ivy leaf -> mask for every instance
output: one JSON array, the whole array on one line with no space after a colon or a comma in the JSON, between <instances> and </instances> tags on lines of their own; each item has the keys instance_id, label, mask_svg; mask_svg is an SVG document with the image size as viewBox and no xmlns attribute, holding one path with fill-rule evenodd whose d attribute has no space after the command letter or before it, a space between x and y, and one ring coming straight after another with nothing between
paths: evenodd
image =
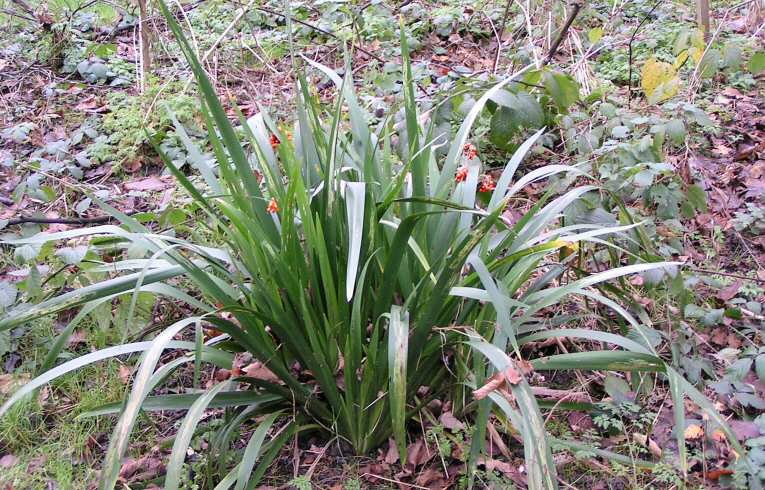
<instances>
[{"instance_id":1,"label":"ivy leaf","mask_svg":"<svg viewBox=\"0 0 765 490\"><path fill-rule=\"evenodd\" d=\"M628 127L627 126L619 125L621 126L616 126L611 130L611 134L613 138L622 139L628 137L630 131Z\"/></svg>"},{"instance_id":2,"label":"ivy leaf","mask_svg":"<svg viewBox=\"0 0 765 490\"><path fill-rule=\"evenodd\" d=\"M31 262L33 260L39 255L41 249L41 245L35 245L27 244L17 247L14 251L14 256L15 260L25 263Z\"/></svg>"},{"instance_id":3,"label":"ivy leaf","mask_svg":"<svg viewBox=\"0 0 765 490\"><path fill-rule=\"evenodd\" d=\"M75 212L77 212L78 215L82 215L87 211L90 206L92 201L90 198L86 197L77 203L74 208Z\"/></svg>"},{"instance_id":4,"label":"ivy leaf","mask_svg":"<svg viewBox=\"0 0 765 490\"><path fill-rule=\"evenodd\" d=\"M645 93L649 103L654 104L668 99L678 94L680 81L677 75L676 69L670 64L665 62L659 61L654 57L651 57L643 67L641 85Z\"/></svg>"}]
</instances>

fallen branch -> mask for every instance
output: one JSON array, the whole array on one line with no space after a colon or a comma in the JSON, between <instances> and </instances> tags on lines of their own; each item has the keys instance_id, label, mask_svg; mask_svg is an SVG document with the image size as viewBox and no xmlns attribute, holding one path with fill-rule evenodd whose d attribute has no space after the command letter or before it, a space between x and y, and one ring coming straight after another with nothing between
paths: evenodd
<instances>
[{"instance_id":1,"label":"fallen branch","mask_svg":"<svg viewBox=\"0 0 765 490\"><path fill-rule=\"evenodd\" d=\"M95 224L106 223L116 219L114 216L106 215L102 216L87 218L51 218L23 217L9 220L7 225L32 224L55 224L78 225ZM125 214L130 216L143 212L141 211L133 211Z\"/></svg>"}]
</instances>

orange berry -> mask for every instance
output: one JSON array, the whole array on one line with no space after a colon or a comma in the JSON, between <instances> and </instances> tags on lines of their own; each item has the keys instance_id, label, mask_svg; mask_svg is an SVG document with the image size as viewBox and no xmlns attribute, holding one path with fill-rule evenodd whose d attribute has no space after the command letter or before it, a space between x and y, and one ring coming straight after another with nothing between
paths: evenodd
<instances>
[{"instance_id":1,"label":"orange berry","mask_svg":"<svg viewBox=\"0 0 765 490\"><path fill-rule=\"evenodd\" d=\"M455 174L455 181L458 183L465 181L468 175L468 168L463 166L459 168L458 168Z\"/></svg>"},{"instance_id":2,"label":"orange berry","mask_svg":"<svg viewBox=\"0 0 765 490\"><path fill-rule=\"evenodd\" d=\"M479 190L481 192L490 192L496 189L496 183L491 175L487 174L483 174L482 181Z\"/></svg>"}]
</instances>

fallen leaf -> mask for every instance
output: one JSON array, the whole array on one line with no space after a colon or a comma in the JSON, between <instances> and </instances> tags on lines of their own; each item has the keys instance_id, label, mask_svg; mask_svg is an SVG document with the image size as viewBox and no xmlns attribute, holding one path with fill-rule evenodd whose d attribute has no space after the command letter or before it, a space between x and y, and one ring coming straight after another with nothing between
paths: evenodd
<instances>
[{"instance_id":1,"label":"fallen leaf","mask_svg":"<svg viewBox=\"0 0 765 490\"><path fill-rule=\"evenodd\" d=\"M29 374L23 374L19 376L16 376L12 374L4 374L0 376L0 394L8 394L15 390L19 386L25 384L29 379Z\"/></svg>"},{"instance_id":2,"label":"fallen leaf","mask_svg":"<svg viewBox=\"0 0 765 490\"><path fill-rule=\"evenodd\" d=\"M487 397L489 394L498 389L504 384L505 380L501 373L495 373L483 386L472 392L476 400L481 400Z\"/></svg>"},{"instance_id":3,"label":"fallen leaf","mask_svg":"<svg viewBox=\"0 0 765 490\"><path fill-rule=\"evenodd\" d=\"M591 416L586 413L574 411L569 413L568 417L568 421L571 428L574 432L582 432L591 429L594 425Z\"/></svg>"},{"instance_id":4,"label":"fallen leaf","mask_svg":"<svg viewBox=\"0 0 765 490\"><path fill-rule=\"evenodd\" d=\"M477 400L481 400L494 391L501 388L506 382L512 385L517 385L523 379L523 375L529 373L534 370L529 362L519 361L518 363L510 364L504 372L498 372L494 374L484 386L473 391L474 396Z\"/></svg>"},{"instance_id":5,"label":"fallen leaf","mask_svg":"<svg viewBox=\"0 0 765 490\"><path fill-rule=\"evenodd\" d=\"M704 435L704 431L702 427L698 425L694 424L690 424L685 430L685 440L693 440L700 439Z\"/></svg>"},{"instance_id":6,"label":"fallen leaf","mask_svg":"<svg viewBox=\"0 0 765 490\"><path fill-rule=\"evenodd\" d=\"M750 421L736 420L729 420L729 426L739 441L744 441L748 439L752 439L760 436L761 434L760 430L756 423Z\"/></svg>"},{"instance_id":7,"label":"fallen leaf","mask_svg":"<svg viewBox=\"0 0 765 490\"><path fill-rule=\"evenodd\" d=\"M27 473L32 474L37 472L43 469L47 461L47 456L43 455L32 458L27 466Z\"/></svg>"},{"instance_id":8,"label":"fallen leaf","mask_svg":"<svg viewBox=\"0 0 765 490\"><path fill-rule=\"evenodd\" d=\"M277 376L269 369L260 362L256 361L242 369L243 375L266 381L276 383L282 382L278 376Z\"/></svg>"},{"instance_id":9,"label":"fallen leaf","mask_svg":"<svg viewBox=\"0 0 765 490\"><path fill-rule=\"evenodd\" d=\"M17 464L19 460L17 457L11 454L7 454L1 457L0 458L0 467L7 468L9 468Z\"/></svg>"},{"instance_id":10,"label":"fallen leaf","mask_svg":"<svg viewBox=\"0 0 765 490\"><path fill-rule=\"evenodd\" d=\"M124 187L126 190L139 191L161 191L173 185L172 182L165 182L155 175L141 180L133 181L124 183Z\"/></svg>"},{"instance_id":11,"label":"fallen leaf","mask_svg":"<svg viewBox=\"0 0 765 490\"><path fill-rule=\"evenodd\" d=\"M407 464L412 467L416 467L424 464L431 459L434 454L429 452L422 438L409 445L407 449Z\"/></svg>"},{"instance_id":12,"label":"fallen leaf","mask_svg":"<svg viewBox=\"0 0 765 490\"><path fill-rule=\"evenodd\" d=\"M161 459L148 455L136 460L129 457L123 464L119 473L119 478L125 481L146 481L157 477L164 469L164 465Z\"/></svg>"},{"instance_id":13,"label":"fallen leaf","mask_svg":"<svg viewBox=\"0 0 765 490\"><path fill-rule=\"evenodd\" d=\"M743 284L743 280L736 280L735 282L728 286L722 289L717 293L717 297L723 301L728 301L736 296Z\"/></svg>"},{"instance_id":14,"label":"fallen leaf","mask_svg":"<svg viewBox=\"0 0 765 490\"><path fill-rule=\"evenodd\" d=\"M493 459L480 459L478 463L484 465L487 471L492 471L497 470L504 474L512 474L518 471L509 463Z\"/></svg>"},{"instance_id":15,"label":"fallen leaf","mask_svg":"<svg viewBox=\"0 0 765 490\"><path fill-rule=\"evenodd\" d=\"M415 481L415 484L422 487L431 488L442 488L443 482L439 483L438 481L442 479L443 473L432 468L428 468L419 473Z\"/></svg>"},{"instance_id":16,"label":"fallen leaf","mask_svg":"<svg viewBox=\"0 0 765 490\"><path fill-rule=\"evenodd\" d=\"M712 437L713 440L718 443L722 443L726 441L727 439L726 435L725 434L722 430L718 429L713 432Z\"/></svg>"},{"instance_id":17,"label":"fallen leaf","mask_svg":"<svg viewBox=\"0 0 765 490\"><path fill-rule=\"evenodd\" d=\"M87 342L86 341L86 333L82 330L75 330L69 338L68 343L69 347L73 346Z\"/></svg>"},{"instance_id":18,"label":"fallen leaf","mask_svg":"<svg viewBox=\"0 0 765 490\"><path fill-rule=\"evenodd\" d=\"M384 461L385 463L392 464L396 463L399 459L399 454L397 446L395 442L392 438L389 438L389 445L388 450L385 456Z\"/></svg>"},{"instance_id":19,"label":"fallen leaf","mask_svg":"<svg viewBox=\"0 0 765 490\"><path fill-rule=\"evenodd\" d=\"M127 384L129 382L131 375L132 370L127 366L123 364L119 366L118 375L123 384Z\"/></svg>"},{"instance_id":20,"label":"fallen leaf","mask_svg":"<svg viewBox=\"0 0 765 490\"><path fill-rule=\"evenodd\" d=\"M719 469L710 471L706 474L706 478L714 481L718 480L722 476L726 476L734 474L734 471L729 469Z\"/></svg>"},{"instance_id":21,"label":"fallen leaf","mask_svg":"<svg viewBox=\"0 0 765 490\"><path fill-rule=\"evenodd\" d=\"M440 422L444 427L453 431L458 430L463 430L465 426L462 422L455 417L451 411L446 412L442 413L439 419Z\"/></svg>"},{"instance_id":22,"label":"fallen leaf","mask_svg":"<svg viewBox=\"0 0 765 490\"><path fill-rule=\"evenodd\" d=\"M652 439L643 434L637 433L633 433L633 439L639 444L643 446L648 448L651 453L657 458L661 458L662 453L661 449L656 442Z\"/></svg>"}]
</instances>

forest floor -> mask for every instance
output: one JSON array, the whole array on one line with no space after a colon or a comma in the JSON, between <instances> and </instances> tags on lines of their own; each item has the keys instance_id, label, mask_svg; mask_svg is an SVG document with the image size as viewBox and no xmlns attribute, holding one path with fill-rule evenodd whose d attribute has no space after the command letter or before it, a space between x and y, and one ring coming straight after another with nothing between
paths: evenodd
<instances>
[{"instance_id":1,"label":"forest floor","mask_svg":"<svg viewBox=\"0 0 765 490\"><path fill-rule=\"evenodd\" d=\"M763 18L753 18L748 4L713 2L713 39L699 45L692 4L640 2L590 2L575 20L549 64L578 82L580 100L559 117L523 172L552 162L572 165L587 162L594 179L623 198L644 221L654 256L686 262L680 293L645 287L663 278L639 276L628 287L650 313L655 325L674 339L665 352L725 415L742 443L765 456L765 343L765 64ZM139 70L141 56L135 9L121 2L83 2L81 10L62 0L48 2L48 8L28 12L13 2L4 2L0 17L5 32L0 41L0 233L18 236L108 221L93 197L158 227L194 236L194 211L147 141L144 127L161 136L163 150L181 167L192 158L178 136L180 125L194 141L204 141L197 100L179 51L157 11L149 19L152 62L144 77ZM400 98L397 17L402 17L413 52L419 99L426 105L465 89L451 104L456 115L465 112L478 88L546 55L570 11L551 1L528 13L514 3L448 0L441 2L326 2L294 2L296 48L306 57L343 71L344 45L353 52L351 70L366 107L381 118L396 111ZM93 488L114 421L108 417L77 418L94 407L123 399L136 358L110 360L59 379L0 421L0 488ZM288 123L295 75L288 51L283 2L270 0L257 8L231 0L184 2L182 19L220 93L230 96L248 117L265 107L276 121ZM446 403L433 403L403 463L392 446L363 458L350 457L340 444L317 440L302 441L282 455L264 488L461 488L470 433ZM671 402L663 389L636 394L623 378L590 372L574 379L553 380L556 388L568 394L582 391L591 403L624 400L618 409L604 403L597 414L555 411L548 420L550 433L573 435L630 457L676 453ZM79 242L62 247L0 249L0 313L17 303L37 301L67 286L66 278L85 262L101 260L95 247ZM130 314L130 298L116 301L79 325L60 358L66 359L127 340L138 341L184 313L183 306L141 294L135 316ZM589 454L560 453L558 468L566 488L670 488L681 481L671 464L648 473ZM72 316L62 316L0 333L0 401L37 372L47 351ZM120 477L126 488L152 488L164 470L164 460L183 412L142 414ZM731 476L736 456L687 402L691 486L713 488L741 484ZM478 477L483 486L497 488L526 487L519 444L505 445L498 435ZM515 148L500 138L501 124L489 115L478 121L473 139L486 166L500 168ZM676 67L677 92L659 102L648 101L645 66L652 57ZM206 441L199 435L189 456L188 489L201 482ZM327 77L311 74L322 100L332 101L336 93ZM180 372L163 390L181 390L191 372ZM204 372L203 383L212 383L225 373ZM528 134L528 128L515 128L514 141ZM656 130L667 131L656 152ZM550 401L562 398L552 389Z\"/></svg>"}]
</instances>

